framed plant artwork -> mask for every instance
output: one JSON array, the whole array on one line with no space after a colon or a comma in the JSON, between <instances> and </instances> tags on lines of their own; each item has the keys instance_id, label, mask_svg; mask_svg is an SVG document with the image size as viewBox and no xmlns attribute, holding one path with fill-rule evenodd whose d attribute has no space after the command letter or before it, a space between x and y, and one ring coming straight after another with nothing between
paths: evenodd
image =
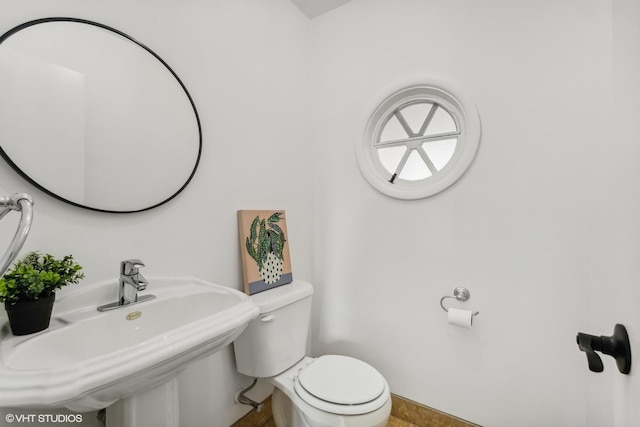
<instances>
[{"instance_id":1,"label":"framed plant artwork","mask_svg":"<svg viewBox=\"0 0 640 427\"><path fill-rule=\"evenodd\" d=\"M238 210L238 219L240 244L245 293L250 295L292 282L292 277L285 212L281 210Z\"/></svg>"}]
</instances>

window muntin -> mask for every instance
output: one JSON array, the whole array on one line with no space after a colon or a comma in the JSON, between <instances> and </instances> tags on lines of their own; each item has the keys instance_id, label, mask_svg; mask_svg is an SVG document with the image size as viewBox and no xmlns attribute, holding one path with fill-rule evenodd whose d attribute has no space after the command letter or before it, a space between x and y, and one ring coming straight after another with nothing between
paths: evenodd
<instances>
[{"instance_id":1,"label":"window muntin","mask_svg":"<svg viewBox=\"0 0 640 427\"><path fill-rule=\"evenodd\" d=\"M460 130L453 115L440 104L423 100L414 100L406 103L391 111L383 121L380 133L374 144L384 168L391 174L389 182L394 183L397 178L409 180L417 180L426 179L438 173L449 161L453 155Z\"/></svg>"}]
</instances>

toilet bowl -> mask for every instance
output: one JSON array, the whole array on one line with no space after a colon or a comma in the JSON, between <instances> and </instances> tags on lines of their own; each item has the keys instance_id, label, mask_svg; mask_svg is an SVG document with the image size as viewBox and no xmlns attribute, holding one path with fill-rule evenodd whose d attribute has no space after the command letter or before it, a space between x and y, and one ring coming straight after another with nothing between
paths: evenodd
<instances>
[{"instance_id":1,"label":"toilet bowl","mask_svg":"<svg viewBox=\"0 0 640 427\"><path fill-rule=\"evenodd\" d=\"M287 371L269 380L275 387L272 399L273 418L278 427L386 427L391 409L391 402L389 388L385 379L374 368L362 361L344 356L330 355L317 358L306 357Z\"/></svg>"},{"instance_id":2,"label":"toilet bowl","mask_svg":"<svg viewBox=\"0 0 640 427\"><path fill-rule=\"evenodd\" d=\"M306 348L310 317L313 288L308 282L297 281L253 295L252 300L261 309L258 318L250 322L246 329L233 343L238 372L254 378L262 378L272 383L275 387L272 399L273 416L277 427L385 427L391 411L390 391L387 381L374 367L356 358L340 355L327 355L314 358L306 355Z\"/></svg>"}]
</instances>

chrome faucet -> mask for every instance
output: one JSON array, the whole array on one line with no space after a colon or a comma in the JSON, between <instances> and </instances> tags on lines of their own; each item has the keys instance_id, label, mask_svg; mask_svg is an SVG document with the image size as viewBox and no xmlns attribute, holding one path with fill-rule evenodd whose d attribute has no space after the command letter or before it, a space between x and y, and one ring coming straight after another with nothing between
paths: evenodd
<instances>
[{"instance_id":1,"label":"chrome faucet","mask_svg":"<svg viewBox=\"0 0 640 427\"><path fill-rule=\"evenodd\" d=\"M131 259L120 262L119 292L118 301L98 307L97 311L106 311L119 308L146 301L156 297L153 295L138 296L138 291L142 291L146 289L148 282L138 270L146 265L140 259Z\"/></svg>"},{"instance_id":2,"label":"chrome faucet","mask_svg":"<svg viewBox=\"0 0 640 427\"><path fill-rule=\"evenodd\" d=\"M138 302L138 297L137 292L145 290L148 283L146 279L139 272L139 268L146 266L140 259L130 259L121 262L120 267L119 292L119 303L122 305Z\"/></svg>"}]
</instances>

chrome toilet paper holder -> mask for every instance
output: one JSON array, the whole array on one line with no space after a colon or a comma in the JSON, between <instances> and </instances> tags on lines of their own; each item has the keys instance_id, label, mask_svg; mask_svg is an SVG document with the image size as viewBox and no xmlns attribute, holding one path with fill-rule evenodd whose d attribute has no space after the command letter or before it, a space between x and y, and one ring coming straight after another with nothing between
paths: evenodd
<instances>
[{"instance_id":1,"label":"chrome toilet paper holder","mask_svg":"<svg viewBox=\"0 0 640 427\"><path fill-rule=\"evenodd\" d=\"M468 289L464 287L456 287L453 292L453 296L445 296L441 298L440 303L442 309L446 312L448 312L448 308L445 307L443 303L445 299L450 298L454 298L460 301L467 301L470 297L470 293ZM473 317L479 314L479 310L471 313Z\"/></svg>"}]
</instances>

